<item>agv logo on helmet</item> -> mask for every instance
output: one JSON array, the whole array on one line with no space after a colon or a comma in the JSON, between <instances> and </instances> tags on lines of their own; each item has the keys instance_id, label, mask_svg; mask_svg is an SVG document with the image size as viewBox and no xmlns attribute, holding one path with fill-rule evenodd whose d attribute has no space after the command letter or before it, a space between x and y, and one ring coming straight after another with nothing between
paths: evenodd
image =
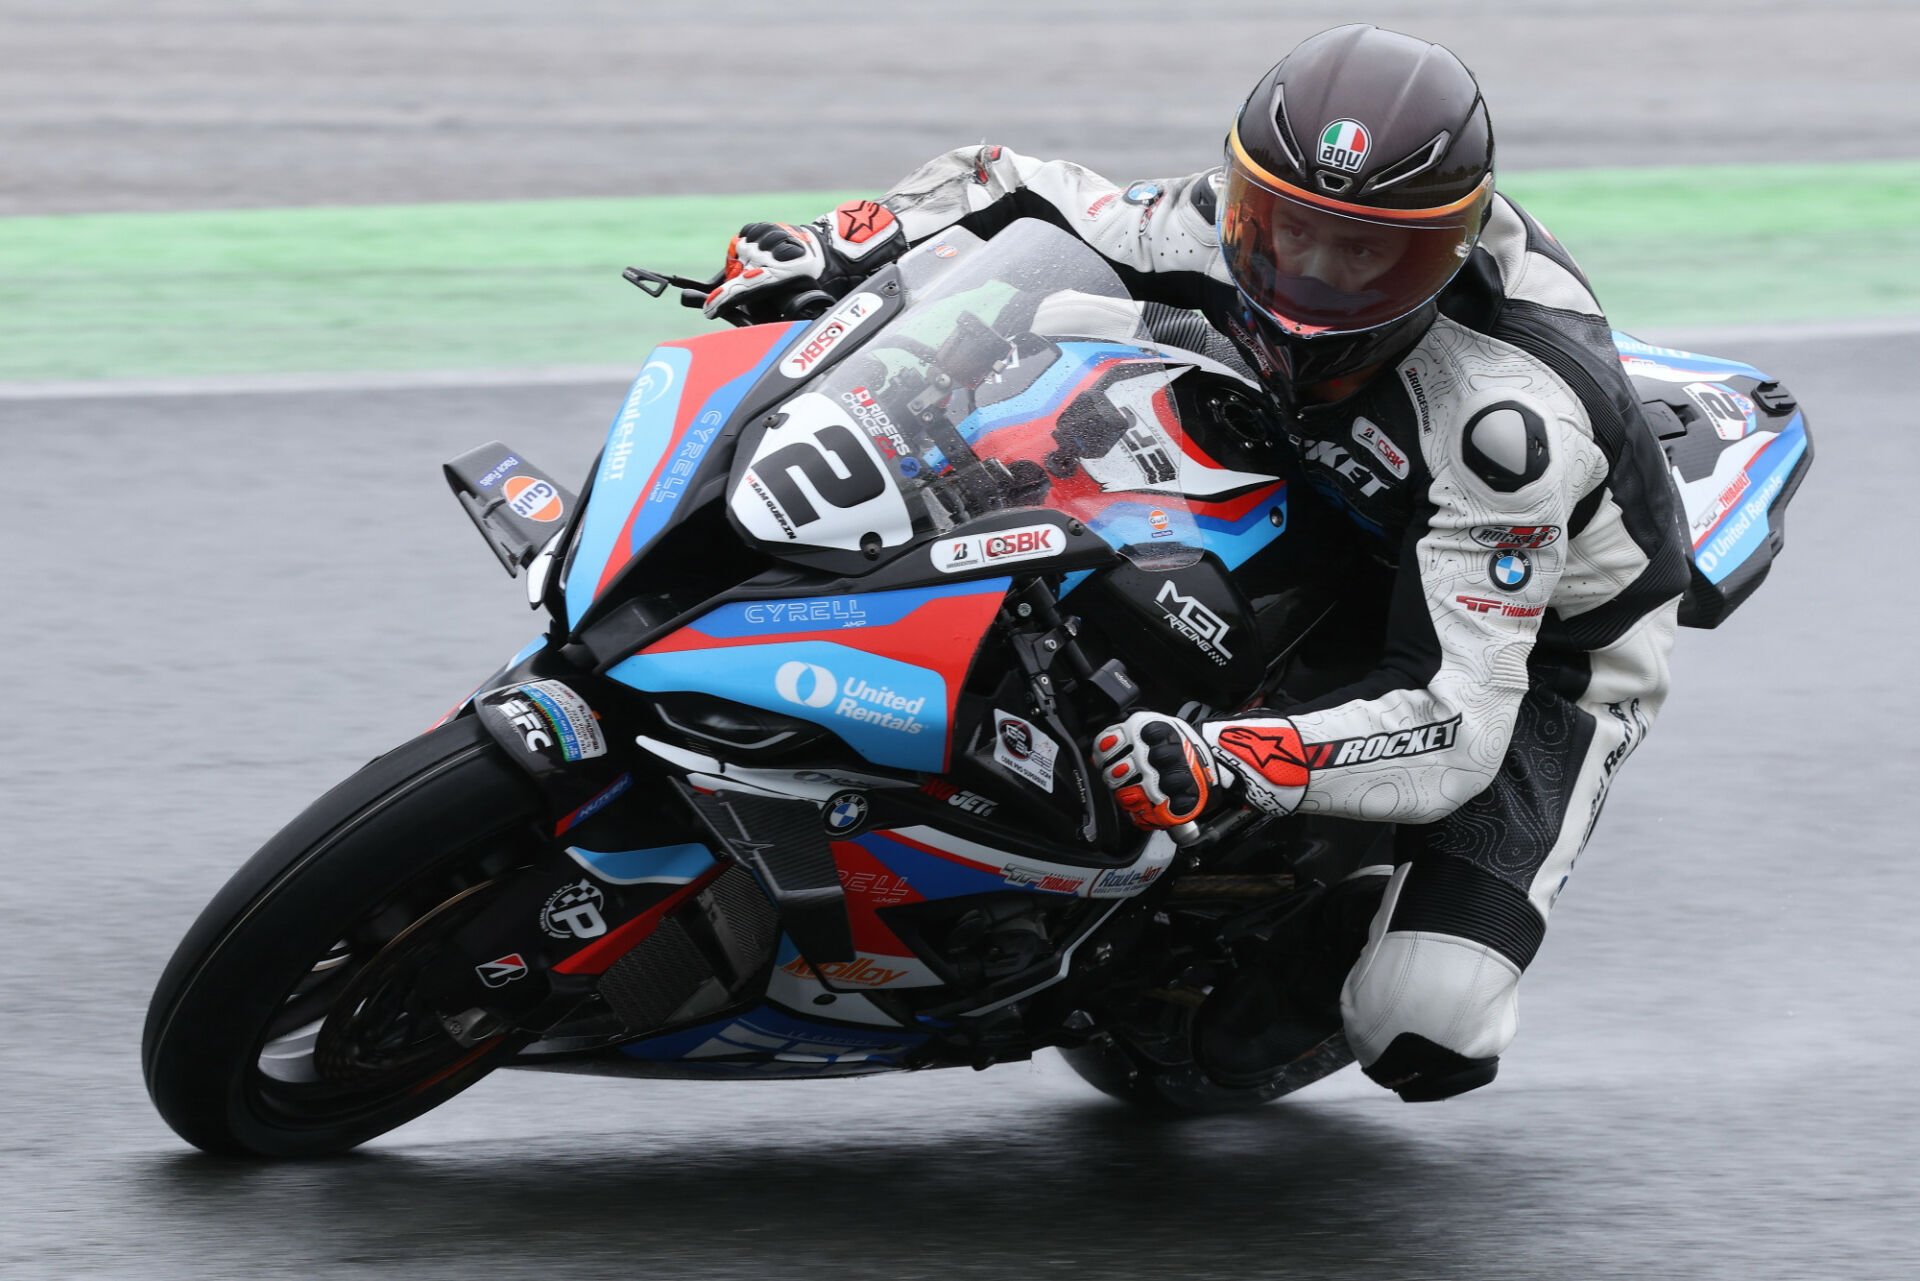
<instances>
[{"instance_id":1,"label":"agv logo on helmet","mask_svg":"<svg viewBox=\"0 0 1920 1281\"><path fill-rule=\"evenodd\" d=\"M1355 173L1361 169L1371 149L1370 133L1359 122L1349 119L1341 119L1328 124L1320 138L1316 160L1318 164L1344 172Z\"/></svg>"}]
</instances>

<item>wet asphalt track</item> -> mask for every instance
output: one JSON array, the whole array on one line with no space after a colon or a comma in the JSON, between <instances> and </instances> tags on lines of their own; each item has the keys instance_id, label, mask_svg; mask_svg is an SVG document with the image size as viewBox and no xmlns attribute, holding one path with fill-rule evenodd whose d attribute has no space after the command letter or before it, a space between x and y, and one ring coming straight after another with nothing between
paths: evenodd
<instances>
[{"instance_id":1,"label":"wet asphalt track","mask_svg":"<svg viewBox=\"0 0 1920 1281\"><path fill-rule=\"evenodd\" d=\"M1908 1276L1920 1265L1911 1063L1920 1047L1909 924L1920 885L1903 797L1912 789L1916 694L1894 676L1920 571L1899 562L1872 514L1895 510L1920 457L1894 377L1910 339L1745 348L1813 407L1819 459L1777 578L1721 633L1683 634L1671 708L1626 773L1525 990L1524 1030L1496 1087L1445 1106L1408 1108L1348 1073L1253 1118L1149 1125L1094 1095L1057 1064L842 1083L709 1086L502 1074L355 1159L311 1167L233 1168L191 1156L152 1114L137 1079L138 1022L153 979L185 924L240 858L337 775L427 723L530 633L523 603L441 487L438 462L495 435L562 469L585 467L620 387L0 403L12 471L33 481L9 506L20 593L4 634L15 675L4 741L10 940L0 1059L7 1080L1 1260L28 1275L532 1276L625 1269L669 1276L989 1276L1019 1270L1030 1256L1130 1275L1241 1276L1286 1264L1312 1276Z\"/></svg>"},{"instance_id":2,"label":"wet asphalt track","mask_svg":"<svg viewBox=\"0 0 1920 1281\"><path fill-rule=\"evenodd\" d=\"M1910 906L1920 894L1908 803L1916 774L1909 626L1919 582L1898 525L1920 457L1911 421L1911 337L1731 347L1784 377L1811 408L1819 457L1777 578L1721 633L1683 634L1670 709L1627 771L1525 988L1523 1032L1496 1087L1446 1105L1413 1109L1346 1074L1255 1116L1175 1126L1145 1123L1091 1093L1056 1064L842 1083L705 1086L503 1074L354 1158L318 1166L241 1168L194 1157L155 1118L138 1083L138 1025L155 975L193 914L243 856L332 780L429 721L531 633L530 614L444 491L437 464L475 442L503 437L567 475L583 469L619 396L619 386L0 402L0 441L11 481L0 524L9 559L0 643L13 676L0 758L0 851L11 958L0 970L0 1274L32 1277L999 1276L1051 1271L1120 1276L1897 1278L1920 1272L1920 1110L1907 1081L1920 1044ZM1816 126L1854 113L1874 137L1911 139L1915 108L1887 95L1912 40L1853 41L1792 12L1700 19L1698 4L1592 23L1613 57L1635 27L1749 25L1759 48L1809 47L1831 93L1725 106L1716 114L1726 158L1812 158ZM124 178L133 206L210 204L233 140L210 107L194 122L155 117L144 161L121 146L113 111L68 123L108 149L47 156L48 208L77 207L52 179L77 167L88 192ZM330 165L342 198L531 194L549 179L539 147L508 136L501 189L459 186L466 169L365 168L353 148L377 144L343 125L240 178L230 203L317 199ZM1494 39L1465 4L1442 16L1512 68L1504 115L1578 124L1524 43L1546 19ZM1049 114L1041 142L1126 171L1118 142L1072 147L1092 117L1057 114L1084 74L1022 85ZM1645 75L1629 110L1668 101L1697 123L1730 73L1711 59L1693 76ZM125 55L118 73L48 97L44 115L128 90L136 72L164 85L174 62ZM139 45L125 5L74 3L61 11L107 54ZM931 113L885 141L877 182L952 132ZM480 4L473 29L400 24L405 43L470 47L502 7ZM1150 83L1137 23L1098 49L1130 84ZM1169 109L1211 151L1224 107L1193 96ZM520 53L495 94L533 112L539 59ZM187 38L202 6L177 5L177 57L227 46ZM826 184L818 165L740 186ZM1537 165L1572 155L1519 127ZM1167 166L1165 142L1148 131L1139 172ZM433 131L388 129L390 160ZM402 70L367 76L377 106ZM284 25L292 5L241 5Z\"/></svg>"}]
</instances>

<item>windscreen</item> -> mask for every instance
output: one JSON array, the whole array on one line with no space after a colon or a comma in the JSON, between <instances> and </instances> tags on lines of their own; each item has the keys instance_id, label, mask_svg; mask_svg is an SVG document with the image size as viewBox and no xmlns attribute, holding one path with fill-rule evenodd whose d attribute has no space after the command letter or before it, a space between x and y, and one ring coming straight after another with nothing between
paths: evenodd
<instances>
[{"instance_id":1,"label":"windscreen","mask_svg":"<svg viewBox=\"0 0 1920 1281\"><path fill-rule=\"evenodd\" d=\"M1192 564L1200 555L1200 540L1180 482L1192 466L1170 385L1186 368L1149 347L1138 309L1107 264L1081 241L1046 223L1023 219L987 242L957 229L925 243L899 261L905 305L882 332L808 388L819 411L845 414L875 446L907 502L915 532L942 531L985 514L1021 508L1050 509L1079 520L1135 563L1162 569Z\"/></svg>"}]
</instances>

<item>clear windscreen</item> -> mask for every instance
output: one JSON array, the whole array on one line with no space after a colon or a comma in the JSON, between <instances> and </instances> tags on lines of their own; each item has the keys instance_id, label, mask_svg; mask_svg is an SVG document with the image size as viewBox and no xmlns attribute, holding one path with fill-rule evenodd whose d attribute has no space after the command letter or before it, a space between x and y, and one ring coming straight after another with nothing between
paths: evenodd
<instances>
[{"instance_id":1,"label":"clear windscreen","mask_svg":"<svg viewBox=\"0 0 1920 1281\"><path fill-rule=\"evenodd\" d=\"M1043 222L1023 219L987 242L955 229L913 250L899 262L905 305L884 330L810 387L852 417L887 462L919 526L940 532L989 513L1025 508L1050 509L1080 521L1135 563L1163 569L1194 563L1201 540L1180 486L1184 469L1192 466L1170 383L1187 368L1150 347L1135 304L1105 261L1072 235Z\"/></svg>"}]
</instances>

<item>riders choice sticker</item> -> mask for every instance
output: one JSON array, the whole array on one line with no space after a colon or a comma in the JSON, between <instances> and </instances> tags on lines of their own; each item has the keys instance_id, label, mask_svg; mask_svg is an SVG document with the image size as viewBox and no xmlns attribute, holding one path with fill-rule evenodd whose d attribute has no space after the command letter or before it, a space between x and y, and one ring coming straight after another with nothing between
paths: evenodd
<instances>
[{"instance_id":1,"label":"riders choice sticker","mask_svg":"<svg viewBox=\"0 0 1920 1281\"><path fill-rule=\"evenodd\" d=\"M1053 792L1055 763L1059 744L1028 721L995 708L996 737L994 759L1017 775L1049 793Z\"/></svg>"}]
</instances>

